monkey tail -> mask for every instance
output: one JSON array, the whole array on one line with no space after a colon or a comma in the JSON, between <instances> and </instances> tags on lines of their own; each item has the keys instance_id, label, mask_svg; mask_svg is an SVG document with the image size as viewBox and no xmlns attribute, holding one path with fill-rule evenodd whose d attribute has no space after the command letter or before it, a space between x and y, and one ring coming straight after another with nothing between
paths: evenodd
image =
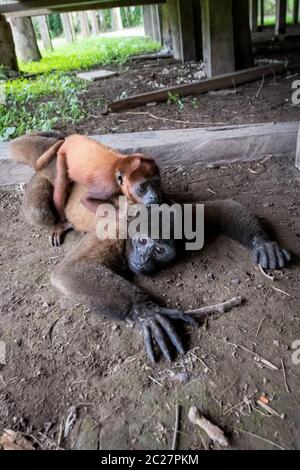
<instances>
[{"instance_id":1,"label":"monkey tail","mask_svg":"<svg viewBox=\"0 0 300 470\"><path fill-rule=\"evenodd\" d=\"M56 157L58 151L64 142L64 140L59 140L54 144L40 157L38 159L35 164L35 171L39 171L45 168L52 159Z\"/></svg>"}]
</instances>

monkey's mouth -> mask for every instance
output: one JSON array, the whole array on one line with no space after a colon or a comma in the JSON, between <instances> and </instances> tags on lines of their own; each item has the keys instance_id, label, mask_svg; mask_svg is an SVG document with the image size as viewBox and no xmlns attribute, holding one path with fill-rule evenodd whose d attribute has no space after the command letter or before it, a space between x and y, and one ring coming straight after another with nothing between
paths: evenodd
<instances>
[{"instance_id":1,"label":"monkey's mouth","mask_svg":"<svg viewBox=\"0 0 300 470\"><path fill-rule=\"evenodd\" d=\"M145 264L141 264L132 262L130 262L129 265L130 270L134 272L136 274L140 274L149 275L157 271L157 268L154 266L153 265L147 266Z\"/></svg>"}]
</instances>

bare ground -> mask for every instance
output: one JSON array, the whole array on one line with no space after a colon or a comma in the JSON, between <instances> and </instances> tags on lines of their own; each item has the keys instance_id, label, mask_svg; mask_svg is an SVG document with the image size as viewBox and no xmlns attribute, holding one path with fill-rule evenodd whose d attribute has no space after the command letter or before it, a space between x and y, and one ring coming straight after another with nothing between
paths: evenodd
<instances>
[{"instance_id":1,"label":"bare ground","mask_svg":"<svg viewBox=\"0 0 300 470\"><path fill-rule=\"evenodd\" d=\"M272 449L277 445L291 449L299 449L300 401L300 366L292 363L292 342L300 338L299 319L299 291L300 269L297 260L281 273L276 273L277 280L273 282L265 277L251 264L247 250L221 236L211 240L200 253L186 256L168 270L151 278L140 278L138 282L165 304L188 309L242 295L247 299L244 305L213 319L197 330L181 330L188 352L170 365L161 360L155 367L146 362L142 338L137 330L90 313L85 308L58 297L49 282L49 273L80 235L72 232L61 249L51 248L43 231L29 227L20 218L19 211L22 194L19 188L7 188L0 191L0 247L0 307L1 311L0 338L6 345L6 364L0 367L0 434L5 427L27 433L37 448L55 448L59 440L61 448L144 449L171 449L176 403L182 406L178 449L200 449L210 447L208 437L188 422L187 416L190 405L196 405L202 413L223 428L229 437L232 449ZM233 198L249 206L276 229L275 235L287 249L299 256L300 223L299 218L300 175L294 168L292 159L273 157L250 172L248 164L233 164L216 169L199 168L190 170L183 168L163 174L167 188L184 194L192 193L200 199ZM72 406L76 406L77 416L72 430L66 439L58 437ZM256 404L261 395L268 397L269 403L282 417L270 416ZM271 370L258 361L255 355L229 343L243 346L272 362L279 370ZM177 382L172 374L183 373L183 382ZM289 394L284 380L281 359L284 363Z\"/></svg>"}]
</instances>

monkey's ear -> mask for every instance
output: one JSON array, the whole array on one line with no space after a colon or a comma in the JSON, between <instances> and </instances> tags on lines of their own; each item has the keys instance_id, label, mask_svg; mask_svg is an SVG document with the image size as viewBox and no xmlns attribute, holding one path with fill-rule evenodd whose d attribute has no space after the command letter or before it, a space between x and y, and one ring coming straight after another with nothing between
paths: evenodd
<instances>
[{"instance_id":1,"label":"monkey's ear","mask_svg":"<svg viewBox=\"0 0 300 470\"><path fill-rule=\"evenodd\" d=\"M123 176L124 176L122 171L117 169L116 172L116 177L118 185L121 186L123 183Z\"/></svg>"}]
</instances>

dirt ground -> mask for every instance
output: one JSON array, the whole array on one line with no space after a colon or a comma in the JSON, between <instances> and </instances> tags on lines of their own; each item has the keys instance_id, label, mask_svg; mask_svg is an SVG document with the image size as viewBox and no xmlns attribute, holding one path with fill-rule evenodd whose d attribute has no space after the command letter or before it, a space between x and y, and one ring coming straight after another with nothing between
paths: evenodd
<instances>
[{"instance_id":1,"label":"dirt ground","mask_svg":"<svg viewBox=\"0 0 300 470\"><path fill-rule=\"evenodd\" d=\"M136 281L167 305L188 309L229 299L237 294L246 298L244 305L208 321L206 326L193 330L178 325L185 340L188 352L170 364L161 361L152 367L146 360L142 338L137 329L89 313L85 307L73 304L56 294L49 281L49 274L80 234L70 233L61 249L51 247L44 232L26 225L19 215L22 194L20 188L2 188L0 192L0 270L0 308L1 312L0 339L6 343L6 364L0 367L0 432L7 428L23 432L37 448L63 448L138 449L171 449L176 404L182 405L177 449L203 449L212 447L206 435L189 423L187 416L190 405L196 405L202 413L225 430L232 449L300 448L300 366L292 363L292 342L300 339L299 316L299 292L300 268L296 257L300 255L300 221L299 217L300 177L293 165L293 160L274 157L252 171L248 164L233 164L213 169L202 167L195 169L181 168L163 175L165 185L169 190L204 200L231 197L250 207L272 227L274 236L296 256L294 262L281 272L275 272L276 280L267 279L251 262L247 250L221 235L210 241L201 252L186 256L168 269L152 278L140 278ZM62 432L73 406L76 410L73 427L65 439ZM263 395L268 398L269 404L279 415L271 415L258 405L257 400ZM257 360L256 353L278 367L274 371Z\"/></svg>"},{"instance_id":2,"label":"dirt ground","mask_svg":"<svg viewBox=\"0 0 300 470\"><path fill-rule=\"evenodd\" d=\"M259 65L279 60L288 60L287 74L282 76L266 78L262 81L253 82L237 88L188 97L168 103L158 103L145 106L119 113L102 114L106 109L108 103L119 98L159 89L163 87L189 83L205 78L203 63L188 63L183 65L170 59L131 61L121 66L100 67L118 71L118 76L107 80L88 83L87 91L82 94L82 104L87 116L76 124L61 125L56 128L69 133L103 134L186 128L205 127L213 125L244 124L256 122L288 121L299 120L299 106L293 105L292 100L292 82L300 78L300 66L298 54L277 52L272 55L257 55L255 64Z\"/></svg>"}]
</instances>

